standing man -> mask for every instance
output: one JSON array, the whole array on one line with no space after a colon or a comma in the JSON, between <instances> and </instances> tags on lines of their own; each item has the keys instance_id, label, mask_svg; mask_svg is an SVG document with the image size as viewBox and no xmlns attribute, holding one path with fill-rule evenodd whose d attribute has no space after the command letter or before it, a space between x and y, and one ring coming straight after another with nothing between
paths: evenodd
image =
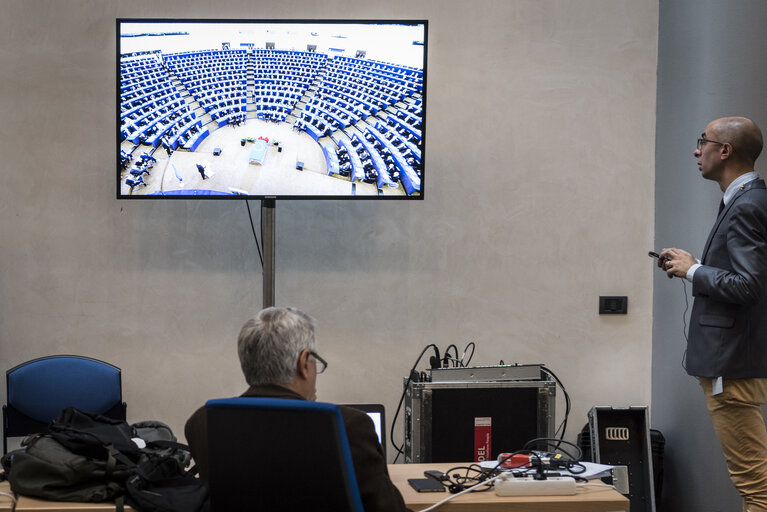
<instances>
[{"instance_id":1,"label":"standing man","mask_svg":"<svg viewBox=\"0 0 767 512\"><path fill-rule=\"evenodd\" d=\"M725 117L710 122L698 142L694 155L703 178L717 182L724 194L718 216L698 261L686 251L674 248L663 250L657 263L671 277L685 278L691 282L694 301L690 322L686 359L687 373L698 378L705 395L707 407L726 459L731 479L743 498L745 512L767 512L767 432L760 407L767 399L767 191L764 181L754 172L754 164L763 147L762 132L752 120L741 117Z\"/></svg>"},{"instance_id":2,"label":"standing man","mask_svg":"<svg viewBox=\"0 0 767 512\"><path fill-rule=\"evenodd\" d=\"M197 163L199 164L196 164L197 169L201 176L203 180L210 178L206 175L206 174L204 165Z\"/></svg>"},{"instance_id":3,"label":"standing man","mask_svg":"<svg viewBox=\"0 0 767 512\"><path fill-rule=\"evenodd\" d=\"M301 311L291 308L280 308L272 307L262 311L243 325L238 338L238 352L242 370L250 387L240 396L304 400L316 400L316 376L324 371L327 364L316 352L313 319ZM366 512L403 512L407 510L403 499L399 491L390 480L386 463L372 420L363 412L349 407L339 406L346 431L363 507ZM207 486L209 479L207 437L207 421L204 406L191 415L185 426L185 435L202 480Z\"/></svg>"}]
</instances>

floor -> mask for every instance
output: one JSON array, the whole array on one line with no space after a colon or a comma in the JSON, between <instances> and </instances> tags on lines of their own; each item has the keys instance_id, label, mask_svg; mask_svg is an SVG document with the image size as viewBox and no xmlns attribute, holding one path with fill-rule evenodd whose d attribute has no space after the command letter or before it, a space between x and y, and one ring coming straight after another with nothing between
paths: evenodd
<instances>
[{"instance_id":1,"label":"floor","mask_svg":"<svg viewBox=\"0 0 767 512\"><path fill-rule=\"evenodd\" d=\"M378 195L376 184L356 183L353 187L348 178L327 175L327 166L321 146L306 133L295 131L290 123L277 123L254 119L248 119L245 124L233 127L228 126L218 127L214 121L205 126L212 131L194 152L176 150L169 159L164 149L160 146L152 156L158 160L150 171L151 175L143 177L147 185L132 189L124 183L129 172L123 171L121 183L121 194L126 196L145 195L169 191L202 189L230 193L242 193L254 196L285 196L328 195L332 196L365 195ZM241 143L242 139L267 137L270 142L263 164L251 164L247 160L254 145L250 142ZM141 146L133 152L134 161L144 151L151 152L152 146ZM203 179L195 166L199 163L205 167L208 179ZM403 195L405 190L399 189L384 190L385 194ZM129 151L134 145L127 141L122 148ZM304 163L303 170L296 170L298 160ZM281 153L273 141L279 141L283 147ZM220 156L213 155L216 148L221 148Z\"/></svg>"}]
</instances>

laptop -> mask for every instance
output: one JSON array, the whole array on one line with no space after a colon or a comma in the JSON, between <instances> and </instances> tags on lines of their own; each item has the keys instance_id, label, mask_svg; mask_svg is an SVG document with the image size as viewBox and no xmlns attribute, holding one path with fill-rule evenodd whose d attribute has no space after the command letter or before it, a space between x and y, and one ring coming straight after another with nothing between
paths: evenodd
<instances>
[{"instance_id":1,"label":"laptop","mask_svg":"<svg viewBox=\"0 0 767 512\"><path fill-rule=\"evenodd\" d=\"M386 457L386 448L385 425L385 410L383 404L342 404L342 405L364 411L372 420L382 448L385 459Z\"/></svg>"}]
</instances>

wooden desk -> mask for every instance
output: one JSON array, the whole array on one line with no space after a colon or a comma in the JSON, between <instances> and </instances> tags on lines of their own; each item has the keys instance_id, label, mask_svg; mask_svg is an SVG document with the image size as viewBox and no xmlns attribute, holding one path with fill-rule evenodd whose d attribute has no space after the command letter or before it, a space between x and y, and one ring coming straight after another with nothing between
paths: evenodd
<instances>
[{"instance_id":1,"label":"wooden desk","mask_svg":"<svg viewBox=\"0 0 767 512\"><path fill-rule=\"evenodd\" d=\"M576 496L538 496L516 497L497 497L493 491L463 494L436 509L440 512L608 512L629 512L629 499L611 488L603 487L578 487ZM407 478L423 478L424 470L435 470L445 471L460 464L426 463L424 464L390 464L388 468L392 481L402 494L408 508L414 511L419 511L451 495L448 493L418 493L407 482Z\"/></svg>"},{"instance_id":2,"label":"wooden desk","mask_svg":"<svg viewBox=\"0 0 767 512\"><path fill-rule=\"evenodd\" d=\"M0 512L12 511L63 512L72 512L76 511L91 512L113 512L117 509L114 504L109 502L103 503L82 503L49 501L25 496L17 496L17 502L14 509L12 500L4 495L0 495ZM12 494L9 481L0 482L0 491L7 493ZM124 508L126 512L135 510L126 505Z\"/></svg>"},{"instance_id":3,"label":"wooden desk","mask_svg":"<svg viewBox=\"0 0 767 512\"><path fill-rule=\"evenodd\" d=\"M470 493L457 497L436 510L442 512L629 512L629 500L614 490L606 487L579 487L576 495L568 496L499 497L492 491L477 493ZM407 482L407 478L423 478L423 470L434 469L445 471L460 464L430 463L426 464L389 464L388 469L392 480L401 492L408 507L414 511L419 511L447 497L450 493L417 493ZM0 495L0 512L88 512L115 512L114 503L72 503L48 501L19 495L15 510L10 499ZM11 493L8 482L0 482L0 491ZM134 510L126 505L125 511Z\"/></svg>"},{"instance_id":4,"label":"wooden desk","mask_svg":"<svg viewBox=\"0 0 767 512\"><path fill-rule=\"evenodd\" d=\"M18 501L14 510L17 512L25 512L29 511L42 512L115 512L116 508L115 504L111 502L91 503L49 501L25 496L19 496ZM124 510L127 512L135 510L125 504Z\"/></svg>"},{"instance_id":5,"label":"wooden desk","mask_svg":"<svg viewBox=\"0 0 767 512\"><path fill-rule=\"evenodd\" d=\"M5 495L0 495L0 512L9 512L13 510L13 500L9 497ZM3 481L5 482L0 482L0 491L4 493L11 494L10 485L7 481Z\"/></svg>"}]
</instances>

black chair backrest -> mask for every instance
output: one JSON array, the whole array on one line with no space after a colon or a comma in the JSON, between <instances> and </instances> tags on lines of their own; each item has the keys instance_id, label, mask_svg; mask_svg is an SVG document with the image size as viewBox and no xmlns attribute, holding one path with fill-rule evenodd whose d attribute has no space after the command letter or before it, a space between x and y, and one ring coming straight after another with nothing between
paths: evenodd
<instances>
[{"instance_id":1,"label":"black chair backrest","mask_svg":"<svg viewBox=\"0 0 767 512\"><path fill-rule=\"evenodd\" d=\"M257 398L234 398L209 401L206 405L208 433L209 487L212 512L225 512L237 510L305 510L335 512L363 512L343 421L337 405L299 400Z\"/></svg>"}]
</instances>

